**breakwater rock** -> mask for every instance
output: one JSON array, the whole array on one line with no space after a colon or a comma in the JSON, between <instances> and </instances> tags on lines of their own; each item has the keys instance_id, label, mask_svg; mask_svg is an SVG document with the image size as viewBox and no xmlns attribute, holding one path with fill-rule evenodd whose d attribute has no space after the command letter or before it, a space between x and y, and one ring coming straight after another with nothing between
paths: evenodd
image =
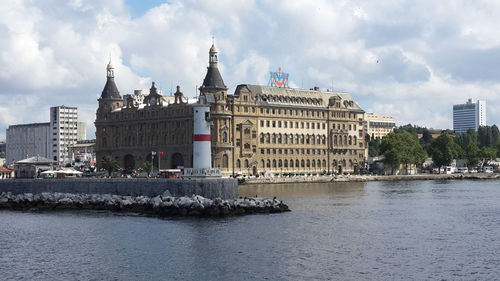
<instances>
[{"instance_id":1,"label":"breakwater rock","mask_svg":"<svg viewBox=\"0 0 500 281\"><path fill-rule=\"evenodd\" d=\"M225 200L220 198L210 199L197 195L189 197L174 197L167 193L153 197L143 196L126 196L106 194L84 194L62 193L52 193L46 192L38 194L29 193L15 194L8 192L2 192L0 195L0 209L19 210L54 210L77 209L85 209L106 210L124 212L131 212L150 215L163 216L190 216L209 217L250 214L255 213L276 213L290 211L287 205L280 200L267 198L245 198Z\"/></svg>"}]
</instances>

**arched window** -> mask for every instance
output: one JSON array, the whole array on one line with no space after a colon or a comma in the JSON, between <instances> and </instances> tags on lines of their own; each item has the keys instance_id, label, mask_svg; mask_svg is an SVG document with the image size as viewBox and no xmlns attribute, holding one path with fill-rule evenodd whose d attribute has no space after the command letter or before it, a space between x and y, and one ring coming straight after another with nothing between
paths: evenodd
<instances>
[{"instance_id":1,"label":"arched window","mask_svg":"<svg viewBox=\"0 0 500 281\"><path fill-rule=\"evenodd\" d=\"M262 132L260 135L260 143L263 144L264 144L265 140L264 134Z\"/></svg>"},{"instance_id":2,"label":"arched window","mask_svg":"<svg viewBox=\"0 0 500 281\"><path fill-rule=\"evenodd\" d=\"M265 168L265 164L264 160L261 160L260 165L261 168Z\"/></svg>"},{"instance_id":3,"label":"arched window","mask_svg":"<svg viewBox=\"0 0 500 281\"><path fill-rule=\"evenodd\" d=\"M244 164L244 168L249 168L249 163L248 159L245 159Z\"/></svg>"},{"instance_id":4,"label":"arched window","mask_svg":"<svg viewBox=\"0 0 500 281\"><path fill-rule=\"evenodd\" d=\"M337 146L337 135L334 135L333 140L334 145Z\"/></svg>"},{"instance_id":5,"label":"arched window","mask_svg":"<svg viewBox=\"0 0 500 281\"><path fill-rule=\"evenodd\" d=\"M282 164L282 160L280 160L282 159L278 160L278 166L280 169L283 165Z\"/></svg>"},{"instance_id":6,"label":"arched window","mask_svg":"<svg viewBox=\"0 0 500 281\"><path fill-rule=\"evenodd\" d=\"M272 163L272 167L275 168L276 168L277 164L276 160L273 160Z\"/></svg>"},{"instance_id":7,"label":"arched window","mask_svg":"<svg viewBox=\"0 0 500 281\"><path fill-rule=\"evenodd\" d=\"M304 168L305 166L305 161L303 160L301 160L301 167Z\"/></svg>"},{"instance_id":8,"label":"arched window","mask_svg":"<svg viewBox=\"0 0 500 281\"><path fill-rule=\"evenodd\" d=\"M352 136L349 136L348 140L349 139L348 141L349 145L352 145Z\"/></svg>"},{"instance_id":9,"label":"arched window","mask_svg":"<svg viewBox=\"0 0 500 281\"><path fill-rule=\"evenodd\" d=\"M316 163L317 168L321 168L321 161L319 160L317 160L317 165Z\"/></svg>"},{"instance_id":10,"label":"arched window","mask_svg":"<svg viewBox=\"0 0 500 281\"><path fill-rule=\"evenodd\" d=\"M284 162L284 168L288 168L288 160L285 159Z\"/></svg>"},{"instance_id":11,"label":"arched window","mask_svg":"<svg viewBox=\"0 0 500 281\"><path fill-rule=\"evenodd\" d=\"M271 164L270 160L267 160L266 167L269 168L271 167Z\"/></svg>"},{"instance_id":12,"label":"arched window","mask_svg":"<svg viewBox=\"0 0 500 281\"><path fill-rule=\"evenodd\" d=\"M310 137L308 133L306 136L306 144L310 144Z\"/></svg>"},{"instance_id":13,"label":"arched window","mask_svg":"<svg viewBox=\"0 0 500 281\"><path fill-rule=\"evenodd\" d=\"M223 131L222 138L223 143L227 143L228 142L228 138L227 133L226 131Z\"/></svg>"},{"instance_id":14,"label":"arched window","mask_svg":"<svg viewBox=\"0 0 500 281\"><path fill-rule=\"evenodd\" d=\"M297 168L301 167L300 166L298 158L295 162L295 167Z\"/></svg>"},{"instance_id":15,"label":"arched window","mask_svg":"<svg viewBox=\"0 0 500 281\"><path fill-rule=\"evenodd\" d=\"M222 158L222 163L223 161L222 166L224 168L228 168L228 157L225 153Z\"/></svg>"},{"instance_id":16,"label":"arched window","mask_svg":"<svg viewBox=\"0 0 500 281\"><path fill-rule=\"evenodd\" d=\"M315 162L316 161L312 160L311 164L314 169L316 167Z\"/></svg>"},{"instance_id":17,"label":"arched window","mask_svg":"<svg viewBox=\"0 0 500 281\"><path fill-rule=\"evenodd\" d=\"M292 160L290 160L290 168L293 168L294 166L294 161Z\"/></svg>"},{"instance_id":18,"label":"arched window","mask_svg":"<svg viewBox=\"0 0 500 281\"><path fill-rule=\"evenodd\" d=\"M325 145L326 143L326 137L324 134L322 137L322 144Z\"/></svg>"},{"instance_id":19,"label":"arched window","mask_svg":"<svg viewBox=\"0 0 500 281\"><path fill-rule=\"evenodd\" d=\"M283 138L283 142L284 144L288 144L288 135L286 134L284 134Z\"/></svg>"},{"instance_id":20,"label":"arched window","mask_svg":"<svg viewBox=\"0 0 500 281\"><path fill-rule=\"evenodd\" d=\"M314 145L316 144L316 140L315 135L312 135L311 138L311 144Z\"/></svg>"},{"instance_id":21,"label":"arched window","mask_svg":"<svg viewBox=\"0 0 500 281\"><path fill-rule=\"evenodd\" d=\"M282 142L282 134L280 134L282 133L278 134L278 144L281 144Z\"/></svg>"},{"instance_id":22,"label":"arched window","mask_svg":"<svg viewBox=\"0 0 500 281\"><path fill-rule=\"evenodd\" d=\"M270 135L268 132L266 135L266 143L268 143L269 145L270 141Z\"/></svg>"},{"instance_id":23,"label":"arched window","mask_svg":"<svg viewBox=\"0 0 500 281\"><path fill-rule=\"evenodd\" d=\"M272 143L275 144L276 144L276 138L277 138L276 134L273 133L272 138Z\"/></svg>"},{"instance_id":24,"label":"arched window","mask_svg":"<svg viewBox=\"0 0 500 281\"><path fill-rule=\"evenodd\" d=\"M311 164L310 165L310 161L309 158L306 162L307 168L310 168Z\"/></svg>"},{"instance_id":25,"label":"arched window","mask_svg":"<svg viewBox=\"0 0 500 281\"><path fill-rule=\"evenodd\" d=\"M323 160L322 163L322 167L326 168L327 164L326 166L326 160Z\"/></svg>"},{"instance_id":26,"label":"arched window","mask_svg":"<svg viewBox=\"0 0 500 281\"><path fill-rule=\"evenodd\" d=\"M241 163L240 159L237 159L236 164L236 168L241 168Z\"/></svg>"},{"instance_id":27,"label":"arched window","mask_svg":"<svg viewBox=\"0 0 500 281\"><path fill-rule=\"evenodd\" d=\"M355 135L353 138L354 143L352 144L357 145L357 138Z\"/></svg>"},{"instance_id":28,"label":"arched window","mask_svg":"<svg viewBox=\"0 0 500 281\"><path fill-rule=\"evenodd\" d=\"M347 145L348 141L347 143L347 136L344 136L344 140L343 141L344 145Z\"/></svg>"}]
</instances>

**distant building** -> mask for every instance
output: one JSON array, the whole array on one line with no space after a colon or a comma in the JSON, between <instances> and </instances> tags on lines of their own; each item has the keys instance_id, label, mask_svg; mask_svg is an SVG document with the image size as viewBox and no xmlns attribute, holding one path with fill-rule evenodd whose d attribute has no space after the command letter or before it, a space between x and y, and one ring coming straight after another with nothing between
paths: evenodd
<instances>
[{"instance_id":1,"label":"distant building","mask_svg":"<svg viewBox=\"0 0 500 281\"><path fill-rule=\"evenodd\" d=\"M485 101L478 100L474 102L472 99L468 99L468 100L465 104L461 104L453 105L453 130L458 133L463 133L470 129L478 130L479 126L486 126L486 105Z\"/></svg>"},{"instance_id":2,"label":"distant building","mask_svg":"<svg viewBox=\"0 0 500 281\"><path fill-rule=\"evenodd\" d=\"M9 126L6 133L7 137L6 155L8 164L29 157L38 155L47 158L51 157L52 153L51 132L50 123L34 123L30 124L13 125Z\"/></svg>"},{"instance_id":3,"label":"distant building","mask_svg":"<svg viewBox=\"0 0 500 281\"><path fill-rule=\"evenodd\" d=\"M68 150L71 161L75 163L95 163L96 159L95 148L95 139L91 140L80 140L76 142L76 144L69 146L69 150Z\"/></svg>"},{"instance_id":4,"label":"distant building","mask_svg":"<svg viewBox=\"0 0 500 281\"><path fill-rule=\"evenodd\" d=\"M68 148L73 145L79 140L85 137L85 123L78 122L78 111L77 107L70 107L62 105L64 106L50 107L50 118L52 137L52 160L60 162L68 162L70 159Z\"/></svg>"},{"instance_id":5,"label":"distant building","mask_svg":"<svg viewBox=\"0 0 500 281\"><path fill-rule=\"evenodd\" d=\"M53 168L54 161L44 157L39 156L29 157L29 158L18 161L14 164L14 170L16 178L34 178L39 177L41 173L48 170L52 170Z\"/></svg>"},{"instance_id":6,"label":"distant building","mask_svg":"<svg viewBox=\"0 0 500 281\"><path fill-rule=\"evenodd\" d=\"M366 134L372 139L378 138L382 138L393 131L396 126L394 117L375 113L365 113L365 124Z\"/></svg>"},{"instance_id":7,"label":"distant building","mask_svg":"<svg viewBox=\"0 0 500 281\"><path fill-rule=\"evenodd\" d=\"M85 123L78 121L78 112L76 107L59 106L50 108L50 123L39 123L12 125L7 129L7 143L6 147L7 163L10 164L17 160L24 159L28 157L37 156L48 158L58 162L69 162L70 158L68 151L68 147L74 144L79 140L85 139L86 135L85 130Z\"/></svg>"}]
</instances>

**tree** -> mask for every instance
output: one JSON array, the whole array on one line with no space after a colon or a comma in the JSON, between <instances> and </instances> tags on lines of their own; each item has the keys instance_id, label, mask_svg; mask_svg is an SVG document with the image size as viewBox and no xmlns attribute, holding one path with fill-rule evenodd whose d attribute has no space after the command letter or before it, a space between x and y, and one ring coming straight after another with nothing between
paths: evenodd
<instances>
[{"instance_id":1,"label":"tree","mask_svg":"<svg viewBox=\"0 0 500 281\"><path fill-rule=\"evenodd\" d=\"M447 132L443 133L431 143L432 158L434 163L440 170L442 166L446 166L451 164L452 160L458 158L462 154L463 154L461 149L459 145L455 143L449 134Z\"/></svg>"},{"instance_id":2,"label":"tree","mask_svg":"<svg viewBox=\"0 0 500 281\"><path fill-rule=\"evenodd\" d=\"M380 155L380 150L381 142L382 142L380 138L375 138L371 140L370 139L368 147L369 151L368 150L369 157L375 157L379 155Z\"/></svg>"},{"instance_id":3,"label":"tree","mask_svg":"<svg viewBox=\"0 0 500 281\"><path fill-rule=\"evenodd\" d=\"M477 167L479 160L481 156L481 150L475 142L472 142L466 147L465 152L465 156L467 160L467 165L469 169L475 167Z\"/></svg>"},{"instance_id":4,"label":"tree","mask_svg":"<svg viewBox=\"0 0 500 281\"><path fill-rule=\"evenodd\" d=\"M490 160L496 159L497 151L495 148L489 147L485 147L481 149L480 155L482 159L482 165L480 166L483 166Z\"/></svg>"},{"instance_id":5,"label":"tree","mask_svg":"<svg viewBox=\"0 0 500 281\"><path fill-rule=\"evenodd\" d=\"M153 171L153 164L149 161L145 161L144 163L143 161L142 167L145 172L146 172L148 177L150 177L150 175Z\"/></svg>"},{"instance_id":6,"label":"tree","mask_svg":"<svg viewBox=\"0 0 500 281\"><path fill-rule=\"evenodd\" d=\"M403 131L394 132L389 134L383 138L380 148L380 152L384 157L384 163L391 167L391 173L394 174L394 169L399 167L403 163L405 166L406 170L408 170L408 166L412 164L418 165L424 163L426 156L426 154L415 135L407 131L403 130Z\"/></svg>"},{"instance_id":7,"label":"tree","mask_svg":"<svg viewBox=\"0 0 500 281\"><path fill-rule=\"evenodd\" d=\"M110 156L104 156L101 161L100 163L100 167L108 172L108 176L111 176L112 172L117 171L119 168L118 164L116 160Z\"/></svg>"}]
</instances>

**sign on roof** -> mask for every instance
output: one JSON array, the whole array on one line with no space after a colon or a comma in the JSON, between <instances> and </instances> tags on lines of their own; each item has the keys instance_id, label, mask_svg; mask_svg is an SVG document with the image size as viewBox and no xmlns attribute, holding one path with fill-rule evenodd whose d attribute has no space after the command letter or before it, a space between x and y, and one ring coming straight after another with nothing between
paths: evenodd
<instances>
[{"instance_id":1,"label":"sign on roof","mask_svg":"<svg viewBox=\"0 0 500 281\"><path fill-rule=\"evenodd\" d=\"M270 76L268 84L269 86L278 87L288 87L288 80L289 74L281 71L283 70L279 66L278 71L274 72L270 72Z\"/></svg>"}]
</instances>

